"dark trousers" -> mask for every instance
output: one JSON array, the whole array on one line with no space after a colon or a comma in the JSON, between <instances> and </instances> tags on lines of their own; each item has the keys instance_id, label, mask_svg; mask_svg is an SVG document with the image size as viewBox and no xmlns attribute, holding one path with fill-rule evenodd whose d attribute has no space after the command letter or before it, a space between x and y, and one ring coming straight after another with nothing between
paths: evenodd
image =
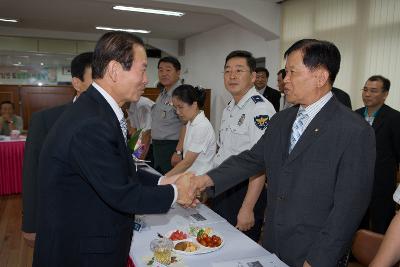
<instances>
[{"instance_id":1,"label":"dark trousers","mask_svg":"<svg viewBox=\"0 0 400 267\"><path fill-rule=\"evenodd\" d=\"M152 140L153 151L154 163L154 168L162 174L164 174L171 170L172 168L171 162L171 158L175 151L178 143L178 140Z\"/></svg>"},{"instance_id":2,"label":"dark trousers","mask_svg":"<svg viewBox=\"0 0 400 267\"><path fill-rule=\"evenodd\" d=\"M237 222L237 216L241 207L247 191L249 181L246 180L216 197L211 199L210 203L211 208L217 213L228 221L231 225L236 226ZM256 242L260 241L261 228L262 228L267 199L266 194L266 190L264 187L259 198L253 210L255 218L255 224L250 230L242 232Z\"/></svg>"}]
</instances>

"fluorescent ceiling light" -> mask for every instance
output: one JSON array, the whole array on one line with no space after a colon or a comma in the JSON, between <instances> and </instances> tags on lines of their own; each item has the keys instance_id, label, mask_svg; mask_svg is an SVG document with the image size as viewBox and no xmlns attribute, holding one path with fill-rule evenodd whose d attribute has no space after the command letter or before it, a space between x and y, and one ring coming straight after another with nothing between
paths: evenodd
<instances>
[{"instance_id":1,"label":"fluorescent ceiling light","mask_svg":"<svg viewBox=\"0 0 400 267\"><path fill-rule=\"evenodd\" d=\"M121 31L133 33L150 33L151 31L144 30L132 29L113 28L109 27L98 26L95 28L99 30L114 31Z\"/></svg>"},{"instance_id":2,"label":"fluorescent ceiling light","mask_svg":"<svg viewBox=\"0 0 400 267\"><path fill-rule=\"evenodd\" d=\"M0 18L0 21L7 22L11 22L15 23L19 21L16 19L10 19L4 18Z\"/></svg>"},{"instance_id":3,"label":"fluorescent ceiling light","mask_svg":"<svg viewBox=\"0 0 400 267\"><path fill-rule=\"evenodd\" d=\"M114 6L113 9L117 10L128 11L146 13L155 14L171 16L176 16L180 17L186 14L182 12L171 11L161 10L144 8L140 8L123 6Z\"/></svg>"}]
</instances>

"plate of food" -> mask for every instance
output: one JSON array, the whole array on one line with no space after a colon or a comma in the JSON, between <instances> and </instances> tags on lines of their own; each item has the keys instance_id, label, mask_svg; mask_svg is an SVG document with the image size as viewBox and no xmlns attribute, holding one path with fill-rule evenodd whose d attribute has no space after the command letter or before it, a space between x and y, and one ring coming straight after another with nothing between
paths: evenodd
<instances>
[{"instance_id":1,"label":"plate of food","mask_svg":"<svg viewBox=\"0 0 400 267\"><path fill-rule=\"evenodd\" d=\"M172 230L165 235L172 240L174 244L174 251L179 254L186 255L194 255L208 253L218 250L223 246L224 242L220 234L216 233L209 227L201 228L197 227L196 229L189 229L189 234L184 231L178 230L180 229Z\"/></svg>"}]
</instances>

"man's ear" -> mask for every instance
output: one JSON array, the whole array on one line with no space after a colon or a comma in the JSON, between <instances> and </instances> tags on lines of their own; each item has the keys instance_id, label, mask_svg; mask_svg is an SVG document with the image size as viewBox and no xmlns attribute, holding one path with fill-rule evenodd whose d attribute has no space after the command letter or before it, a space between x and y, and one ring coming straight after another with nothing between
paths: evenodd
<instances>
[{"instance_id":1,"label":"man's ear","mask_svg":"<svg viewBox=\"0 0 400 267\"><path fill-rule=\"evenodd\" d=\"M73 77L71 82L73 87L74 87L74 88L78 93L79 95L80 90L81 80L78 78L77 77Z\"/></svg>"},{"instance_id":2,"label":"man's ear","mask_svg":"<svg viewBox=\"0 0 400 267\"><path fill-rule=\"evenodd\" d=\"M329 71L324 68L319 68L315 70L315 74L317 85L318 89L319 88L323 87L327 82L328 84L329 78Z\"/></svg>"},{"instance_id":3,"label":"man's ear","mask_svg":"<svg viewBox=\"0 0 400 267\"><path fill-rule=\"evenodd\" d=\"M106 75L114 82L116 82L118 79L118 75L121 68L122 67L120 63L114 60L111 60L108 64L106 70Z\"/></svg>"},{"instance_id":4,"label":"man's ear","mask_svg":"<svg viewBox=\"0 0 400 267\"><path fill-rule=\"evenodd\" d=\"M254 83L256 79L256 72L254 71L252 72L251 73L251 79L252 83Z\"/></svg>"}]
</instances>

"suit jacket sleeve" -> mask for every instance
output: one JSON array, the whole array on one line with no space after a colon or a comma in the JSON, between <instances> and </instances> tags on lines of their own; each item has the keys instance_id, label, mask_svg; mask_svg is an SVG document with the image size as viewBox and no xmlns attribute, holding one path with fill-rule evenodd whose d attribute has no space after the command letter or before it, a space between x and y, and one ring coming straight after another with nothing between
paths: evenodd
<instances>
[{"instance_id":1,"label":"suit jacket sleeve","mask_svg":"<svg viewBox=\"0 0 400 267\"><path fill-rule=\"evenodd\" d=\"M220 165L216 168L212 170L207 173L212 179L214 183L214 194L218 195L231 188L252 176L257 174L265 170L264 155L264 140L268 131L267 130L257 143L249 150L247 150L235 156L231 156Z\"/></svg>"},{"instance_id":2,"label":"suit jacket sleeve","mask_svg":"<svg viewBox=\"0 0 400 267\"><path fill-rule=\"evenodd\" d=\"M70 153L74 164L84 181L90 184L104 202L113 208L121 212L131 214L162 213L168 211L174 199L174 188L170 185L156 186L158 179L156 176L148 176L148 184L152 184L152 186L146 186L141 183L137 173L132 171L131 161L126 151L120 145L119 138L121 138L115 129L108 123L97 118L86 120L73 134L70 146Z\"/></svg>"},{"instance_id":3,"label":"suit jacket sleeve","mask_svg":"<svg viewBox=\"0 0 400 267\"><path fill-rule=\"evenodd\" d=\"M324 226L309 249L306 259L312 266L333 266L345 253L346 248L350 247L351 237L357 229L370 200L374 177L375 153L376 155L374 130L370 127L364 127L360 132L357 138L352 138L341 158L337 170L337 178L335 188L335 194L333 202L333 207Z\"/></svg>"},{"instance_id":4,"label":"suit jacket sleeve","mask_svg":"<svg viewBox=\"0 0 400 267\"><path fill-rule=\"evenodd\" d=\"M46 130L43 117L41 112L37 113L34 113L31 120L25 147L22 174L22 189L23 193L22 195L23 207L22 230L25 232L32 233L36 232L36 197L38 174L38 162L40 151L46 135Z\"/></svg>"}]
</instances>

